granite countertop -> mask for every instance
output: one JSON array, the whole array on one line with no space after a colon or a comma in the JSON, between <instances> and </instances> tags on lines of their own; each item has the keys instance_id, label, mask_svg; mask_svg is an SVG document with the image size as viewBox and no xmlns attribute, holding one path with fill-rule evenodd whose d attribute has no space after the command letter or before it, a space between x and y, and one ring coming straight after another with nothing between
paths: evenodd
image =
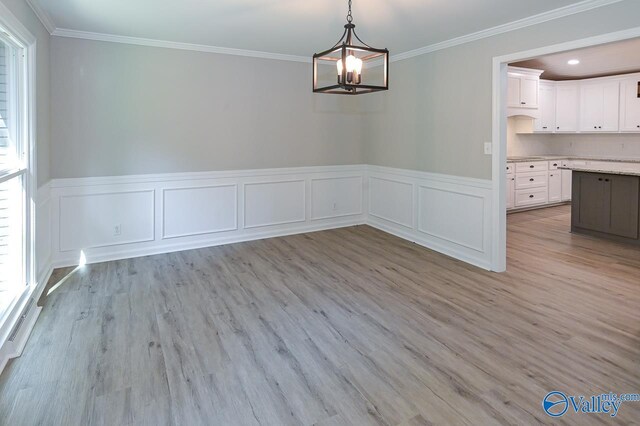
<instances>
[{"instance_id":1,"label":"granite countertop","mask_svg":"<svg viewBox=\"0 0 640 426\"><path fill-rule=\"evenodd\" d=\"M553 155L546 155L544 156L516 156L507 158L507 162L511 163L524 162L543 161L566 160L593 161L620 162L629 163L640 163L640 158L618 158L596 157L567 156Z\"/></svg>"},{"instance_id":2,"label":"granite countertop","mask_svg":"<svg viewBox=\"0 0 640 426\"><path fill-rule=\"evenodd\" d=\"M579 166L570 166L568 167L560 166L559 169L575 171L584 172L596 173L609 174L624 175L635 176L640 176L640 167L634 170L620 167L603 168L602 166L597 167Z\"/></svg>"}]
</instances>

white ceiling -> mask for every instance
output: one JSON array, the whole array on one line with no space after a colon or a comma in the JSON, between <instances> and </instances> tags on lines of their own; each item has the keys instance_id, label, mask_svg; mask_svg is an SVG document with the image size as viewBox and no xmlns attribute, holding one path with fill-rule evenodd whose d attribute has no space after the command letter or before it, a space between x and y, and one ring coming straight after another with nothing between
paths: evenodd
<instances>
[{"instance_id":1,"label":"white ceiling","mask_svg":"<svg viewBox=\"0 0 640 426\"><path fill-rule=\"evenodd\" d=\"M640 72L640 38L628 40L580 49L541 57L512 64L516 66L543 70L542 79L559 80L579 79L635 72ZM581 63L577 65L568 65L570 59L578 59Z\"/></svg>"},{"instance_id":2,"label":"white ceiling","mask_svg":"<svg viewBox=\"0 0 640 426\"><path fill-rule=\"evenodd\" d=\"M88 0L29 0L43 21L49 21L54 28L106 34L291 55L308 56L332 46L342 33L347 9L347 0ZM360 37L371 46L389 48L392 55L412 50L508 23L579 2L570 0L353 0L353 17Z\"/></svg>"}]
</instances>

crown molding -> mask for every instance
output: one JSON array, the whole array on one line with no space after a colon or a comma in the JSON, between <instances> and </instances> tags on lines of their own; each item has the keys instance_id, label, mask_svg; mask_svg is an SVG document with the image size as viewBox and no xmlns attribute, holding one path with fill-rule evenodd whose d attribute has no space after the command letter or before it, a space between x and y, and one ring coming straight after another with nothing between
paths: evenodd
<instances>
[{"instance_id":1,"label":"crown molding","mask_svg":"<svg viewBox=\"0 0 640 426\"><path fill-rule=\"evenodd\" d=\"M448 40L398 54L390 57L391 62L399 61L471 42L501 34L535 25L595 9L620 2L625 0L585 0L580 2L545 12L515 21Z\"/></svg>"},{"instance_id":2,"label":"crown molding","mask_svg":"<svg viewBox=\"0 0 640 426\"><path fill-rule=\"evenodd\" d=\"M53 36L65 37L145 46L195 51L249 57L307 63L312 62L310 57L213 46L125 36L57 28L48 13L39 6L38 0L26 0L42 23ZM494 27L394 55L389 58L391 62L399 61L501 34L569 16L620 2L625 0L583 0L583 1Z\"/></svg>"},{"instance_id":3,"label":"crown molding","mask_svg":"<svg viewBox=\"0 0 640 426\"><path fill-rule=\"evenodd\" d=\"M307 63L311 63L311 57L300 56L249 50L213 46L169 41L134 37L89 32L58 28L51 35L56 36L91 40L154 47L195 51L222 54L257 58Z\"/></svg>"},{"instance_id":4,"label":"crown molding","mask_svg":"<svg viewBox=\"0 0 640 426\"><path fill-rule=\"evenodd\" d=\"M31 8L40 21L49 33L52 34L56 30L56 26L53 20L48 12L42 8L37 0L27 0L27 3Z\"/></svg>"}]
</instances>

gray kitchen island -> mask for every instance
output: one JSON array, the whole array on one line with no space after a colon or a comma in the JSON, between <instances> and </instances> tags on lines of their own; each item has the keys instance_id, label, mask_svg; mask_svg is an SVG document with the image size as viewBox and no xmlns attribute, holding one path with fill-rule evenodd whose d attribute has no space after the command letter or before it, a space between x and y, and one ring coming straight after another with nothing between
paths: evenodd
<instances>
[{"instance_id":1,"label":"gray kitchen island","mask_svg":"<svg viewBox=\"0 0 640 426\"><path fill-rule=\"evenodd\" d=\"M600 167L577 166L564 168L572 171L572 202L571 229L572 233L578 233L615 240L640 246L640 171L636 168L614 167L616 166Z\"/></svg>"}]
</instances>

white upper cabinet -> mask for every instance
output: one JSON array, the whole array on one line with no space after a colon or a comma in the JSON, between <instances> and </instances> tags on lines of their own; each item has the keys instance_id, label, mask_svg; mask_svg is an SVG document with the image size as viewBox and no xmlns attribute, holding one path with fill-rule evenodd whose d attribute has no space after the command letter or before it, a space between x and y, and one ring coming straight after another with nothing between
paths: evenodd
<instances>
[{"instance_id":1,"label":"white upper cabinet","mask_svg":"<svg viewBox=\"0 0 640 426\"><path fill-rule=\"evenodd\" d=\"M577 83L565 84L564 83L556 85L556 127L555 132L574 132L578 131L578 125L579 91Z\"/></svg>"},{"instance_id":2,"label":"white upper cabinet","mask_svg":"<svg viewBox=\"0 0 640 426\"><path fill-rule=\"evenodd\" d=\"M539 75L537 72L533 74L517 72L511 72L511 67L508 76L508 107L513 108L526 108L537 109L539 104L538 98L539 94Z\"/></svg>"},{"instance_id":3,"label":"white upper cabinet","mask_svg":"<svg viewBox=\"0 0 640 426\"><path fill-rule=\"evenodd\" d=\"M554 83L555 82L543 81L541 79L539 87L539 114L540 118L535 120L534 125L534 132L551 132L555 131L556 124L556 87Z\"/></svg>"},{"instance_id":4,"label":"white upper cabinet","mask_svg":"<svg viewBox=\"0 0 640 426\"><path fill-rule=\"evenodd\" d=\"M622 81L620 88L620 131L627 132L640 132L640 75L635 78L630 78Z\"/></svg>"},{"instance_id":5,"label":"white upper cabinet","mask_svg":"<svg viewBox=\"0 0 640 426\"><path fill-rule=\"evenodd\" d=\"M530 75L526 75L520 78L520 101L521 107L528 108L539 108L539 76Z\"/></svg>"},{"instance_id":6,"label":"white upper cabinet","mask_svg":"<svg viewBox=\"0 0 640 426\"><path fill-rule=\"evenodd\" d=\"M580 88L580 131L585 132L613 132L618 131L619 125L619 81L607 82L591 82L581 83Z\"/></svg>"},{"instance_id":7,"label":"white upper cabinet","mask_svg":"<svg viewBox=\"0 0 640 426\"><path fill-rule=\"evenodd\" d=\"M560 81L540 80L538 73L543 71L533 70L527 75L524 68L508 67L508 101L507 116L526 116L530 118L528 126L523 126L517 129L517 133L593 133L608 133L633 132L640 133L640 73L602 77L575 81Z\"/></svg>"},{"instance_id":8,"label":"white upper cabinet","mask_svg":"<svg viewBox=\"0 0 640 426\"><path fill-rule=\"evenodd\" d=\"M508 76L508 91L507 89L508 97L508 107L520 107L520 78L517 76L512 76L510 73Z\"/></svg>"}]
</instances>

